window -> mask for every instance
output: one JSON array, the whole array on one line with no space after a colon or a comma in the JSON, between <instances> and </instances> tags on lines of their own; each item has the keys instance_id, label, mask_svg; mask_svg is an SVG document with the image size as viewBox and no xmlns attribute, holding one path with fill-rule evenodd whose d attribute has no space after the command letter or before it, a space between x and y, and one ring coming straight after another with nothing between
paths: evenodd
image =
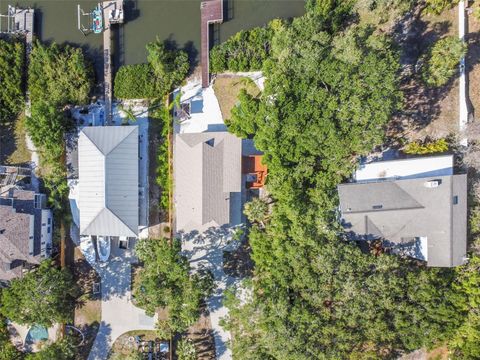
<instances>
[{"instance_id":1,"label":"window","mask_svg":"<svg viewBox=\"0 0 480 360\"><path fill-rule=\"evenodd\" d=\"M51 223L51 218L48 218L48 225L52 224Z\"/></svg>"},{"instance_id":2,"label":"window","mask_svg":"<svg viewBox=\"0 0 480 360\"><path fill-rule=\"evenodd\" d=\"M47 229L47 233L50 234L51 230L51 229L49 226Z\"/></svg>"},{"instance_id":3,"label":"window","mask_svg":"<svg viewBox=\"0 0 480 360\"><path fill-rule=\"evenodd\" d=\"M458 204L458 196L454 196L453 199L453 204L456 205Z\"/></svg>"}]
</instances>

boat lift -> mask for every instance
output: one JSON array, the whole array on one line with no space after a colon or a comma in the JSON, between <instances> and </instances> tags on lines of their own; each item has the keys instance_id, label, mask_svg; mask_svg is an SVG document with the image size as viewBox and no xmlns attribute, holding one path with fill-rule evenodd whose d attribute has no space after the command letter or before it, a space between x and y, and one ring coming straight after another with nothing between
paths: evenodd
<instances>
[{"instance_id":1,"label":"boat lift","mask_svg":"<svg viewBox=\"0 0 480 360\"><path fill-rule=\"evenodd\" d=\"M15 20L14 18L14 14L10 5L8 5L8 10L6 15L2 14L0 14L0 33L13 33L14 31L14 24Z\"/></svg>"},{"instance_id":2,"label":"boat lift","mask_svg":"<svg viewBox=\"0 0 480 360\"><path fill-rule=\"evenodd\" d=\"M80 4L78 4L77 7L77 17L78 29L84 34L82 35L86 36L93 31L91 25L93 20L93 16L92 12L86 13L81 8ZM87 29L82 23L82 18L86 16L87 18L88 16L88 22L89 26Z\"/></svg>"}]
</instances>

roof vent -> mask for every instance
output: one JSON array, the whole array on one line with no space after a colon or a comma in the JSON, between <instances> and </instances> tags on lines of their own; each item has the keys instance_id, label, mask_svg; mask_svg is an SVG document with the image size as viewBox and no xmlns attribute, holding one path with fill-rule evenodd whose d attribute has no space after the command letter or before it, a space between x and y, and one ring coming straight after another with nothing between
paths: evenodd
<instances>
[{"instance_id":1,"label":"roof vent","mask_svg":"<svg viewBox=\"0 0 480 360\"><path fill-rule=\"evenodd\" d=\"M427 181L424 183L424 187L429 188L436 188L440 185L440 181L436 180L431 180L433 181Z\"/></svg>"}]
</instances>

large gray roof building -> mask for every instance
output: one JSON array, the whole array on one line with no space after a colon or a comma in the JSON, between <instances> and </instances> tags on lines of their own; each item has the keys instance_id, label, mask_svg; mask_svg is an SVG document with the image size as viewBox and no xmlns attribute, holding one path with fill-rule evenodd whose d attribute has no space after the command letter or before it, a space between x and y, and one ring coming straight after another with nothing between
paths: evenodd
<instances>
[{"instance_id":1,"label":"large gray roof building","mask_svg":"<svg viewBox=\"0 0 480 360\"><path fill-rule=\"evenodd\" d=\"M235 225L241 223L241 181L242 141L235 136L226 132L207 132L203 133L197 133L177 134L175 138L175 154L174 165L175 189L176 230L188 232L195 230L201 232L212 226Z\"/></svg>"},{"instance_id":2,"label":"large gray roof building","mask_svg":"<svg viewBox=\"0 0 480 360\"><path fill-rule=\"evenodd\" d=\"M467 215L467 175L422 176L417 178L377 179L361 182L342 184L338 186L342 224L353 240L367 240L382 239L386 247L391 247L394 251L426 261L428 266L443 267L450 267L464 264L466 255Z\"/></svg>"},{"instance_id":3,"label":"large gray roof building","mask_svg":"<svg viewBox=\"0 0 480 360\"><path fill-rule=\"evenodd\" d=\"M53 223L52 222L52 210L45 208L46 197L42 194L38 194L33 191L17 189L13 187L8 190L2 190L0 197L0 281L9 281L22 275L22 270L30 266L39 264L41 260L50 256L52 244Z\"/></svg>"},{"instance_id":4,"label":"large gray roof building","mask_svg":"<svg viewBox=\"0 0 480 360\"><path fill-rule=\"evenodd\" d=\"M138 173L138 126L109 126L107 127L85 127L80 133L78 142L79 162L79 197L80 235L122 236L134 237L138 235L139 216Z\"/></svg>"}]
</instances>

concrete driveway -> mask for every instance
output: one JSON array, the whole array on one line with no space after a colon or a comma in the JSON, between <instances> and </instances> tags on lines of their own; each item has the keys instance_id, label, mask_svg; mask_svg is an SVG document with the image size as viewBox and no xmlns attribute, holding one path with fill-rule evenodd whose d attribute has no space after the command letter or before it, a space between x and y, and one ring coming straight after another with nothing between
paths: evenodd
<instances>
[{"instance_id":1,"label":"concrete driveway","mask_svg":"<svg viewBox=\"0 0 480 360\"><path fill-rule=\"evenodd\" d=\"M102 311L100 327L88 358L90 360L103 360L107 359L111 348L115 340L121 335L129 331L136 330L154 330L157 319L146 315L144 310L138 308L131 303L131 266L136 260L131 250L119 250L117 244L112 243L112 253L110 259L107 263L101 264L97 262L93 266L101 278L101 284L102 302L101 307Z\"/></svg>"},{"instance_id":2,"label":"concrete driveway","mask_svg":"<svg viewBox=\"0 0 480 360\"><path fill-rule=\"evenodd\" d=\"M209 311L215 343L216 357L217 360L232 360L232 353L229 344L231 340L231 334L220 325L221 319L228 316L228 309L224 306L223 301L224 292L228 287L239 284L240 280L236 278L226 275L223 269L223 257L224 251L232 251L238 246L238 242L232 240L234 229L227 227L211 227L202 233L194 232L187 234L181 234L182 240L182 252L189 260L190 264L193 269L206 269L211 271L214 277L215 287L212 295L206 301Z\"/></svg>"}]
</instances>

